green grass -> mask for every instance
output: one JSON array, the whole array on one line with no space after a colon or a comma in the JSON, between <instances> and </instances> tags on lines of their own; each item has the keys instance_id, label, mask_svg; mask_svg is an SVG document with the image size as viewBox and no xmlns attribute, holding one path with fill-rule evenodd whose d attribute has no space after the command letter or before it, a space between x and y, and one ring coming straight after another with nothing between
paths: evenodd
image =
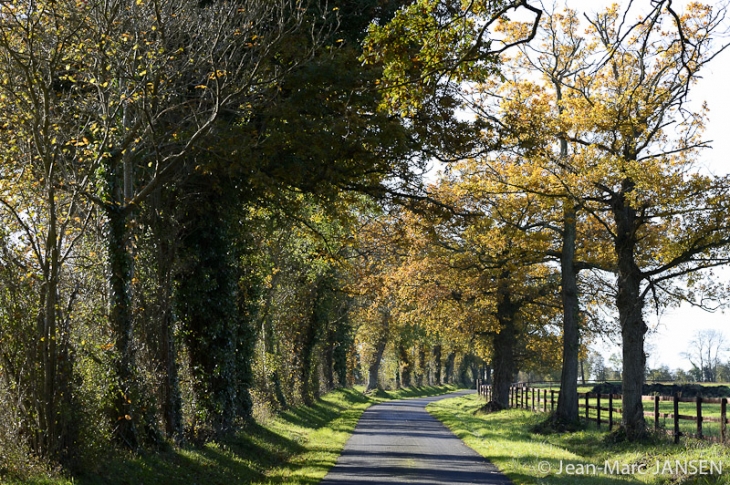
<instances>
[{"instance_id":1,"label":"green grass","mask_svg":"<svg viewBox=\"0 0 730 485\"><path fill-rule=\"evenodd\" d=\"M604 485L630 483L669 484L730 484L730 451L724 447L687 439L679 446L662 439L640 444L624 443L607 443L604 439L607 433L593 428L574 433L543 435L532 433L529 428L545 419L546 414L517 410L512 410L491 414L473 414L483 403L477 396L472 395L433 403L427 407L428 411L444 423L472 448L490 460L511 478L516 485L529 484L565 484ZM699 475L678 471L674 460L711 460L723 466L723 475ZM616 462L628 472L632 465L637 473L604 473L599 468L594 476L588 465L603 467L607 461L612 467ZM583 466L585 474L565 474L566 465ZM661 470L668 459L672 465L672 471L653 475L658 461ZM558 475L562 461L563 473Z\"/></svg>"},{"instance_id":2,"label":"green grass","mask_svg":"<svg viewBox=\"0 0 730 485\"><path fill-rule=\"evenodd\" d=\"M45 485L139 485L173 485L296 484L305 485L318 483L335 463L364 410L375 403L395 399L436 395L455 390L453 386L429 386L395 391L381 392L372 397L354 389L341 389L327 394L310 407L297 407L259 424L252 424L235 436L220 443L209 443L201 447L171 447L166 451L135 454L119 451L99 459L86 467L86 473L72 478L39 478L20 480L0 476L0 484Z\"/></svg>"},{"instance_id":3,"label":"green grass","mask_svg":"<svg viewBox=\"0 0 730 485\"><path fill-rule=\"evenodd\" d=\"M702 414L704 419L711 418L721 419L721 405L716 403L702 403ZM703 436L720 439L720 422L712 422L704 420L703 425ZM535 408L542 413L544 408L551 410L557 403L557 395L552 402L548 391L546 403L543 399L544 395L535 396ZM695 420L679 419L680 432L685 434L696 435L697 431L697 424ZM686 416L697 416L696 402L679 402L679 414ZM672 414L674 409L672 401L660 401L658 411L662 414ZM660 416L659 423L660 429L673 431L674 424L673 419ZM585 400L584 396L579 396L579 413L582 419L585 415ZM654 407L653 401L643 401L644 411L653 413ZM604 409L601 413L602 426L607 426L609 412ZM528 408L532 406L532 393L526 394L525 406ZM595 421L597 415L597 410L592 407L589 411L589 417ZM593 407L597 406L598 401L594 396L588 399L589 406ZM601 398L601 408L608 408L609 402L608 398ZM621 400L616 398L613 402L613 408L621 408ZM621 419L621 413L613 413L614 423L618 423ZM647 421L653 427L653 416L646 416ZM517 407L521 407L521 401L518 395L517 402Z\"/></svg>"}]
</instances>

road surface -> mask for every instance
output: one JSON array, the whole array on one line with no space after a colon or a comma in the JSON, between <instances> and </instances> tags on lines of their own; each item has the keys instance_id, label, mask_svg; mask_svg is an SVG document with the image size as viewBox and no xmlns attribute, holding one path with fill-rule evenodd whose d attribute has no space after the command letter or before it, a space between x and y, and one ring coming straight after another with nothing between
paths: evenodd
<instances>
[{"instance_id":1,"label":"road surface","mask_svg":"<svg viewBox=\"0 0 730 485\"><path fill-rule=\"evenodd\" d=\"M425 407L429 402L464 394L471 391L462 391L457 393L434 397L395 401L373 406L365 411L338 461L320 485L413 484L458 484L507 485L511 483L496 467L467 446L441 423L426 412Z\"/></svg>"}]
</instances>

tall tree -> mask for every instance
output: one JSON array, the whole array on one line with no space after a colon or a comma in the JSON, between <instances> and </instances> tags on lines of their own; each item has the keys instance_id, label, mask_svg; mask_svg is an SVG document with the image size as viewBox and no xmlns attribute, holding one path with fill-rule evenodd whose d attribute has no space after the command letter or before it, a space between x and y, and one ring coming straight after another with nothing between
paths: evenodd
<instances>
[{"instance_id":1,"label":"tall tree","mask_svg":"<svg viewBox=\"0 0 730 485\"><path fill-rule=\"evenodd\" d=\"M693 169L697 150L707 145L700 137L705 114L688 112L685 107L687 93L699 72L720 50L712 47L712 37L724 19L724 10L692 3L678 21L663 1L627 30L621 20L624 16L614 7L591 19L590 39L598 45L606 60L590 75L580 76L573 96L565 105L572 119L588 121L584 126L572 125L569 136L571 141L583 147L584 170L594 193L588 210L606 229L612 240L618 271L616 300L623 342L623 429L629 439L641 437L645 432L641 395L645 369L644 339L647 329L643 315L646 296L662 293L669 298L678 293L671 289L672 281L727 261L728 229L726 193L730 187L728 178L704 176Z\"/></svg>"},{"instance_id":2,"label":"tall tree","mask_svg":"<svg viewBox=\"0 0 730 485\"><path fill-rule=\"evenodd\" d=\"M575 151L568 141L561 118L564 111L563 100L576 77L592 67L591 51L583 37L577 35L581 22L576 11L567 10L563 12L548 12L541 21L536 42L520 46L515 55L505 58L502 68L506 82L500 83L494 81L480 85L473 99L472 107L479 116L492 121L493 127L487 142L501 153L511 157L511 165L503 168L495 164L491 171L484 170L485 175L510 190L532 194L553 207L539 224L556 235L553 244L546 252L560 263L563 318L563 353L561 377L561 391L555 415L550 418L557 426L572 425L578 422L577 381L581 338L579 276L580 271L591 268L612 269L612 260L602 248L600 233L586 216L581 197L573 188L577 172L572 160ZM498 27L508 40L521 38L531 24L503 22ZM482 164L490 166L488 156Z\"/></svg>"}]
</instances>

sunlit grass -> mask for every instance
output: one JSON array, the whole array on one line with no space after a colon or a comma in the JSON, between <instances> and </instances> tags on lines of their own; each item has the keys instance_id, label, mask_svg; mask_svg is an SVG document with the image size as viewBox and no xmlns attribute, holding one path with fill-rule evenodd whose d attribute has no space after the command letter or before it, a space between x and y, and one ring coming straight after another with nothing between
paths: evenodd
<instances>
[{"instance_id":1,"label":"sunlit grass","mask_svg":"<svg viewBox=\"0 0 730 485\"><path fill-rule=\"evenodd\" d=\"M515 410L491 414L473 414L484 403L476 395L434 402L426 409L443 422L472 448L490 460L511 478L516 485L529 484L591 484L603 485L625 483L671 484L730 484L730 454L726 447L689 440L680 445L674 445L662 439L640 444L622 443L607 443L604 439L608 432L592 428L574 433L543 435L532 433L530 428L546 418L546 414ZM676 460L682 462L694 460L708 460L723 467L723 475L699 475L677 471ZM633 466L637 474L603 473L599 468L596 474L572 475L565 474L566 465L603 467L607 461L612 467L616 462L625 472ZM668 460L672 465L672 473L655 474L657 461L662 469ZM562 461L563 473L558 475Z\"/></svg>"},{"instance_id":2,"label":"sunlit grass","mask_svg":"<svg viewBox=\"0 0 730 485\"><path fill-rule=\"evenodd\" d=\"M71 478L40 478L22 481L0 477L0 483L31 485L95 485L99 484L120 485L175 485L294 484L305 485L318 483L335 463L364 410L373 404L394 399L437 395L456 390L454 386L425 387L382 392L370 397L355 389L340 389L327 394L310 407L297 407L259 424L252 424L235 436L220 443L209 443L201 447L171 447L166 451L135 454L120 451L88 464L84 474Z\"/></svg>"}]
</instances>

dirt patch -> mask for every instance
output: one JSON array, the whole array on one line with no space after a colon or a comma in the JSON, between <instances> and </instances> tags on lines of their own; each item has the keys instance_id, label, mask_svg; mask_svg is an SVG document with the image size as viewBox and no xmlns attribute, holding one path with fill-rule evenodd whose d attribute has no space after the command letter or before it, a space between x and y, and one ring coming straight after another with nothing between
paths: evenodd
<instances>
[{"instance_id":1,"label":"dirt patch","mask_svg":"<svg viewBox=\"0 0 730 485\"><path fill-rule=\"evenodd\" d=\"M475 414L488 414L498 412L507 409L499 403L495 401L490 401L475 411Z\"/></svg>"}]
</instances>

